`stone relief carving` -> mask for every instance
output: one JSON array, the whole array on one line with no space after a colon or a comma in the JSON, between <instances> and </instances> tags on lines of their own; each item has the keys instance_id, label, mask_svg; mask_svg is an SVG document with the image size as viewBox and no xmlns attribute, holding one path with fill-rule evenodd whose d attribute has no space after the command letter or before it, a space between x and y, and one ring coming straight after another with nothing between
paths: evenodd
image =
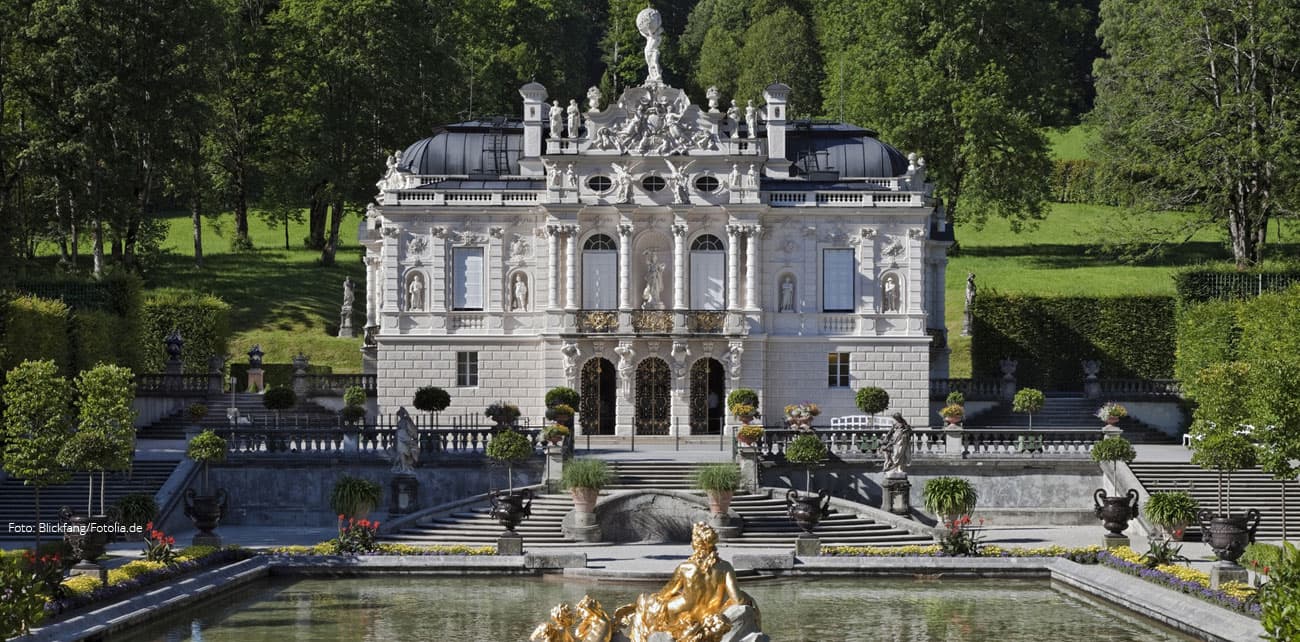
<instances>
[{"instance_id":1,"label":"stone relief carving","mask_svg":"<svg viewBox=\"0 0 1300 642\"><path fill-rule=\"evenodd\" d=\"M617 151L622 154L654 155L668 155L685 154L695 150L717 151L716 137L702 121L698 108L691 107L684 92L655 86L650 88L630 90L623 100L633 99L636 103L629 107L624 105L624 114L611 120L592 119L601 121L590 136L592 149L604 151Z\"/></svg>"},{"instance_id":2,"label":"stone relief carving","mask_svg":"<svg viewBox=\"0 0 1300 642\"><path fill-rule=\"evenodd\" d=\"M570 341L563 344L561 352L564 357L565 378L569 381L574 381L577 374L579 349L575 342Z\"/></svg>"},{"instance_id":3,"label":"stone relief carving","mask_svg":"<svg viewBox=\"0 0 1300 642\"><path fill-rule=\"evenodd\" d=\"M454 230L450 232L453 238L454 245L481 245L486 242L486 238L484 234L463 230Z\"/></svg>"},{"instance_id":4,"label":"stone relief carving","mask_svg":"<svg viewBox=\"0 0 1300 642\"><path fill-rule=\"evenodd\" d=\"M406 252L409 257L420 257L426 254L429 247L428 239L422 235L413 235L407 244Z\"/></svg>"},{"instance_id":5,"label":"stone relief carving","mask_svg":"<svg viewBox=\"0 0 1300 642\"><path fill-rule=\"evenodd\" d=\"M890 237L885 244L885 248L882 252L883 255L895 261L899 260L905 257L906 253L906 247L903 241L896 237Z\"/></svg>"},{"instance_id":6,"label":"stone relief carving","mask_svg":"<svg viewBox=\"0 0 1300 642\"><path fill-rule=\"evenodd\" d=\"M632 178L629 168L619 163L615 162L610 164L614 172L612 200L616 203L628 203L631 198L631 192Z\"/></svg>"},{"instance_id":7,"label":"stone relief carving","mask_svg":"<svg viewBox=\"0 0 1300 642\"><path fill-rule=\"evenodd\" d=\"M687 162L679 166L665 158L665 162L669 169L669 173L666 178L667 188L672 197L673 204L682 204L688 202L688 179L685 173L690 166L694 164L694 161Z\"/></svg>"},{"instance_id":8,"label":"stone relief carving","mask_svg":"<svg viewBox=\"0 0 1300 642\"><path fill-rule=\"evenodd\" d=\"M518 265L526 262L531 247L530 243L524 235L520 234L516 234L510 245L509 263Z\"/></svg>"},{"instance_id":9,"label":"stone relief carving","mask_svg":"<svg viewBox=\"0 0 1300 642\"><path fill-rule=\"evenodd\" d=\"M630 399L632 395L635 352L630 342L622 342L613 350L619 357L617 366L618 376L619 377L618 384L622 389L623 395L626 399Z\"/></svg>"},{"instance_id":10,"label":"stone relief carving","mask_svg":"<svg viewBox=\"0 0 1300 642\"><path fill-rule=\"evenodd\" d=\"M741 372L742 358L744 350L743 342L737 341L730 342L727 355L729 376L734 380L738 380Z\"/></svg>"}]
</instances>

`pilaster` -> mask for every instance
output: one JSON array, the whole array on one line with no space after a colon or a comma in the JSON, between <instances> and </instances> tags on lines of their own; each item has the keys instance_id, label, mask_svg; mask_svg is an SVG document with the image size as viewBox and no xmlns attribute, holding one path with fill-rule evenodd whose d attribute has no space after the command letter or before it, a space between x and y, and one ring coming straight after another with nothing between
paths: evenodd
<instances>
[{"instance_id":1,"label":"pilaster","mask_svg":"<svg viewBox=\"0 0 1300 642\"><path fill-rule=\"evenodd\" d=\"M678 311L687 309L686 296L685 238L688 232L688 226L680 216L671 228L673 239L673 267L674 277L673 308Z\"/></svg>"},{"instance_id":2,"label":"pilaster","mask_svg":"<svg viewBox=\"0 0 1300 642\"><path fill-rule=\"evenodd\" d=\"M618 249L618 306L621 311L632 311L630 279L631 266L630 261L630 248L633 230L633 224L626 222L618 225L619 244Z\"/></svg>"},{"instance_id":3,"label":"pilaster","mask_svg":"<svg viewBox=\"0 0 1300 642\"><path fill-rule=\"evenodd\" d=\"M739 303L738 252L739 239L744 229L740 224L728 224L726 228L728 236L727 275L726 310L738 310L740 307Z\"/></svg>"}]
</instances>

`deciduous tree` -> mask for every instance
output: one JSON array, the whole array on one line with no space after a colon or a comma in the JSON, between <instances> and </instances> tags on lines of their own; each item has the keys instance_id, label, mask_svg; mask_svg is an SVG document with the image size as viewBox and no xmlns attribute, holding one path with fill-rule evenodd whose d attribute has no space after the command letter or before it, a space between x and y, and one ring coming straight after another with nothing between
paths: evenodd
<instances>
[{"instance_id":1,"label":"deciduous tree","mask_svg":"<svg viewBox=\"0 0 1300 642\"><path fill-rule=\"evenodd\" d=\"M48 485L64 483L70 479L70 473L58 464L57 456L62 445L73 433L70 411L71 395L67 380L58 375L58 369L52 360L39 361L25 361L8 372L3 390L4 408L3 468L14 477L24 480L24 484L34 487L36 521L40 520L40 489ZM38 527L35 540L39 547L40 531Z\"/></svg>"}]
</instances>

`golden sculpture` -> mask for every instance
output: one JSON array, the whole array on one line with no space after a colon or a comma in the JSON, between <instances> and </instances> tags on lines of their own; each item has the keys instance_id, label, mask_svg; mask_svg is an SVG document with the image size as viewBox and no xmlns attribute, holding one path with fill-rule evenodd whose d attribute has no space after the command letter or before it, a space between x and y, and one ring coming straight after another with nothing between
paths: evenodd
<instances>
[{"instance_id":1,"label":"golden sculpture","mask_svg":"<svg viewBox=\"0 0 1300 642\"><path fill-rule=\"evenodd\" d=\"M676 568L670 581L659 592L640 595L635 603L619 607L611 618L592 597L586 596L578 605L577 618L567 604L561 604L551 611L551 620L540 624L531 637L530 642L610 642L616 628L622 628L631 642L645 642L656 632L667 632L678 642L717 642L732 629L732 624L723 614L728 608L739 605L752 607L756 626L761 627L758 610L751 597L738 588L734 568L717 555L717 533L705 523L696 523L692 531L692 556ZM574 622L580 619L576 631L571 632Z\"/></svg>"}]
</instances>

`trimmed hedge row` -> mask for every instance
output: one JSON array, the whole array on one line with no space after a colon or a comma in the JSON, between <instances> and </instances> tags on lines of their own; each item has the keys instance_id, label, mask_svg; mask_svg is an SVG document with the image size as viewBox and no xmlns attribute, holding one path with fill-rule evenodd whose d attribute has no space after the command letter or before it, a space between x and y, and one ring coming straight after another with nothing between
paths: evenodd
<instances>
[{"instance_id":1,"label":"trimmed hedge row","mask_svg":"<svg viewBox=\"0 0 1300 642\"><path fill-rule=\"evenodd\" d=\"M186 373L202 373L207 371L207 359L213 355L225 355L230 334L229 318L230 306L217 297L188 290L164 289L149 293L145 300L142 312L142 341L144 349L144 372L162 372L167 358L163 340L173 330L179 330L184 343L182 354Z\"/></svg>"},{"instance_id":2,"label":"trimmed hedge row","mask_svg":"<svg viewBox=\"0 0 1300 642\"><path fill-rule=\"evenodd\" d=\"M1175 302L1172 297L1154 296L1116 297L1040 297L1024 295L1005 295L994 292L977 297L973 309L972 369L976 376L996 376L1001 358L1010 357L1019 361L1016 377L1019 385L1050 390L1080 389L1083 381L1082 360L1100 360L1102 377L1164 379L1173 376L1175 347Z\"/></svg>"},{"instance_id":3,"label":"trimmed hedge row","mask_svg":"<svg viewBox=\"0 0 1300 642\"><path fill-rule=\"evenodd\" d=\"M1096 161L1081 159L1055 160L1050 181L1051 199L1056 202L1113 205L1119 204L1118 191L1107 188L1100 165Z\"/></svg>"},{"instance_id":4,"label":"trimmed hedge row","mask_svg":"<svg viewBox=\"0 0 1300 642\"><path fill-rule=\"evenodd\" d=\"M3 371L7 372L14 366L26 360L52 359L62 373L68 374L72 371L73 357L69 339L70 309L62 301L43 299L21 294L9 300L4 305Z\"/></svg>"},{"instance_id":5,"label":"trimmed hedge row","mask_svg":"<svg viewBox=\"0 0 1300 642\"><path fill-rule=\"evenodd\" d=\"M1205 303L1182 307L1178 314L1176 342L1177 346L1174 373L1175 378L1184 382L1194 381L1196 374L1209 365L1235 359L1237 341L1242 333L1238 321L1238 303L1226 301L1211 301Z\"/></svg>"},{"instance_id":6,"label":"trimmed hedge row","mask_svg":"<svg viewBox=\"0 0 1300 642\"><path fill-rule=\"evenodd\" d=\"M1174 275L1175 288L1181 304L1190 304L1216 300L1247 300L1268 292L1279 292L1300 284L1300 270L1295 267L1277 267L1245 272L1238 271L1227 265L1211 265L1177 271Z\"/></svg>"},{"instance_id":7,"label":"trimmed hedge row","mask_svg":"<svg viewBox=\"0 0 1300 642\"><path fill-rule=\"evenodd\" d=\"M1183 307L1179 313L1175 375L1181 381L1193 381L1197 373L1213 364L1231 361L1259 363L1292 358L1300 352L1300 284L1285 292L1264 294L1246 301L1210 301Z\"/></svg>"}]
</instances>

